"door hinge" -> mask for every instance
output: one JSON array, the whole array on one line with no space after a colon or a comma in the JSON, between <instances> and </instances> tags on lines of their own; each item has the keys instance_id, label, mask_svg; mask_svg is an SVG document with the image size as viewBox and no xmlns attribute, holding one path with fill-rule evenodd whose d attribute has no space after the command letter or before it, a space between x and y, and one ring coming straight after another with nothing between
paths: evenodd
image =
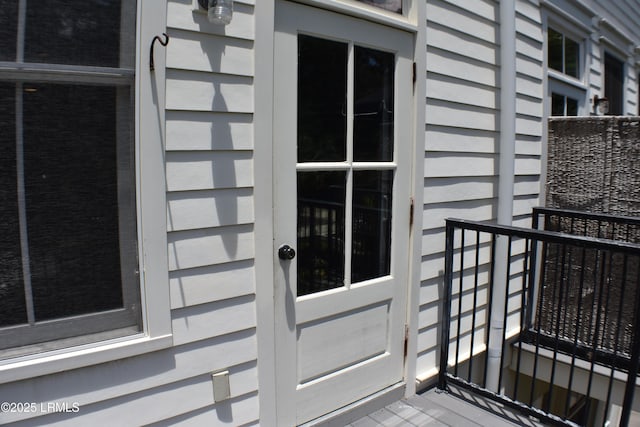
<instances>
[{"instance_id":1,"label":"door hinge","mask_svg":"<svg viewBox=\"0 0 640 427\"><path fill-rule=\"evenodd\" d=\"M409 219L409 225L410 229L413 225L414 219L414 200L411 196L410 200Z\"/></svg>"},{"instance_id":2,"label":"door hinge","mask_svg":"<svg viewBox=\"0 0 640 427\"><path fill-rule=\"evenodd\" d=\"M404 341L403 348L403 358L406 360L408 352L408 345L409 329L408 325L405 325Z\"/></svg>"},{"instance_id":3,"label":"door hinge","mask_svg":"<svg viewBox=\"0 0 640 427\"><path fill-rule=\"evenodd\" d=\"M417 67L416 62L413 62L412 71L412 80L415 85L417 78Z\"/></svg>"}]
</instances>

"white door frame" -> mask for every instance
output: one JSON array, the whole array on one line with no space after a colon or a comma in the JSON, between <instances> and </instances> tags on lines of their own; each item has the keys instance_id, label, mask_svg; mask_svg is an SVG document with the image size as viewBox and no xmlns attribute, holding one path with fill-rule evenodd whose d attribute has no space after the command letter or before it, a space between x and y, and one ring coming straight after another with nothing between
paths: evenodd
<instances>
[{"instance_id":1,"label":"white door frame","mask_svg":"<svg viewBox=\"0 0 640 427\"><path fill-rule=\"evenodd\" d=\"M254 153L255 252L256 301L258 325L256 333L258 361L258 381L261 425L277 425L282 423L277 414L276 385L274 285L273 280L277 260L273 251L273 206L273 148L274 42L273 37L275 30L275 0L260 0L254 5L255 27L255 61L254 94L255 98L254 131L255 138ZM416 65L412 114L414 119L411 149L413 154L411 194L414 200L415 211L410 243L408 280L410 284L407 301L408 353L405 360L406 396L414 394L416 390L415 379L417 372L419 292L422 240L425 136L426 50L426 3L411 0L404 18L398 19L361 10L357 7L345 7L339 2L320 0L301 0L319 7L324 7L410 31L414 33L414 61Z\"/></svg>"}]
</instances>

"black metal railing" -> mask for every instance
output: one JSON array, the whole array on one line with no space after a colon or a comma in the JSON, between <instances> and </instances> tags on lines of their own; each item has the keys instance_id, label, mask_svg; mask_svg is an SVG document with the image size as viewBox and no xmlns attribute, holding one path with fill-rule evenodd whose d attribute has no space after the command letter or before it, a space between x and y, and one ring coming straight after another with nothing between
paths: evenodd
<instances>
[{"instance_id":1,"label":"black metal railing","mask_svg":"<svg viewBox=\"0 0 640 427\"><path fill-rule=\"evenodd\" d=\"M640 245L636 244L638 219L586 214L537 208L534 212L534 230L461 220L447 220L446 233L445 280L439 387L444 389L452 383L516 408L532 416L557 425L601 425L609 418L612 403L622 407L619 425L627 425L632 408L640 355ZM546 230L538 230L542 218Z\"/></svg>"}]
</instances>

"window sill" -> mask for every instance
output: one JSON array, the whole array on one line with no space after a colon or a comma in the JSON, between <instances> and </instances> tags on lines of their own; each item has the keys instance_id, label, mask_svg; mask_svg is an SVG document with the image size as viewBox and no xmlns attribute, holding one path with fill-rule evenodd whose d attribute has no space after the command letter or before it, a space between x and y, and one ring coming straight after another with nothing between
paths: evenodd
<instances>
[{"instance_id":1,"label":"window sill","mask_svg":"<svg viewBox=\"0 0 640 427\"><path fill-rule=\"evenodd\" d=\"M165 335L151 338L143 335L135 335L135 336L107 341L100 343L94 343L81 346L34 355L5 360L0 362L0 384L56 373L139 355L169 347L173 344L172 335Z\"/></svg>"}]
</instances>

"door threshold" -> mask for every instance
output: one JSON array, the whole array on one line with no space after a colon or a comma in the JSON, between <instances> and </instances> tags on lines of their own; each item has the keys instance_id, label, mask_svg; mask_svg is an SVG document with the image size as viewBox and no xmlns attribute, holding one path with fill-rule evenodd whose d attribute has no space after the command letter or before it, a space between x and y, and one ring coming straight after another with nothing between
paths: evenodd
<instances>
[{"instance_id":1,"label":"door threshold","mask_svg":"<svg viewBox=\"0 0 640 427\"><path fill-rule=\"evenodd\" d=\"M342 427L371 413L403 398L406 386L405 382L401 382L386 388L373 394L320 417L300 425L300 427Z\"/></svg>"}]
</instances>

